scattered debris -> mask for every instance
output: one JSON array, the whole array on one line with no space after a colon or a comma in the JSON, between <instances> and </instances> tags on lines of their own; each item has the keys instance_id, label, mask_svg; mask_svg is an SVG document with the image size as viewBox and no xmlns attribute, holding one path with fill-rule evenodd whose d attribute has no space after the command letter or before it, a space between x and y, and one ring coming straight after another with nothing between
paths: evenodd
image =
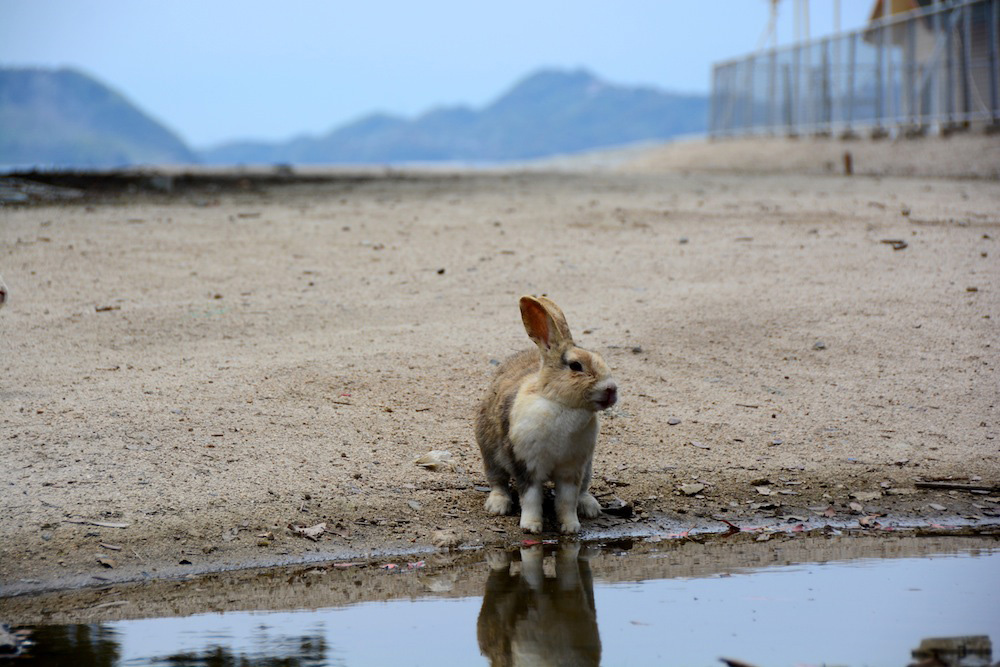
<instances>
[{"instance_id":1,"label":"scattered debris","mask_svg":"<svg viewBox=\"0 0 1000 667\"><path fill-rule=\"evenodd\" d=\"M433 450L414 460L416 465L432 471L444 470L449 471L455 471L456 467L451 452L447 450Z\"/></svg>"},{"instance_id":2,"label":"scattered debris","mask_svg":"<svg viewBox=\"0 0 1000 667\"><path fill-rule=\"evenodd\" d=\"M866 491L851 492L849 496L861 502L870 502L882 498L882 493L877 491L868 492Z\"/></svg>"},{"instance_id":3,"label":"scattered debris","mask_svg":"<svg viewBox=\"0 0 1000 667\"><path fill-rule=\"evenodd\" d=\"M113 311L122 309L120 305L107 305L101 306L95 305L95 312L106 312Z\"/></svg>"},{"instance_id":4,"label":"scattered debris","mask_svg":"<svg viewBox=\"0 0 1000 667\"><path fill-rule=\"evenodd\" d=\"M1000 486L992 485L972 484L947 481L915 481L914 486L918 488L938 489L947 490L982 491L991 493L996 492L1000 492Z\"/></svg>"},{"instance_id":5,"label":"scattered debris","mask_svg":"<svg viewBox=\"0 0 1000 667\"><path fill-rule=\"evenodd\" d=\"M463 541L455 529L440 529L434 531L431 536L431 541L434 546L439 549L454 549L461 545Z\"/></svg>"},{"instance_id":6,"label":"scattered debris","mask_svg":"<svg viewBox=\"0 0 1000 667\"><path fill-rule=\"evenodd\" d=\"M727 536L735 534L741 532L740 527L725 519L720 517L712 517L716 520L725 524L729 527L726 532L723 536Z\"/></svg>"},{"instance_id":7,"label":"scattered debris","mask_svg":"<svg viewBox=\"0 0 1000 667\"><path fill-rule=\"evenodd\" d=\"M754 489L761 495L768 496L772 494L772 490L767 486L758 486Z\"/></svg>"},{"instance_id":8,"label":"scattered debris","mask_svg":"<svg viewBox=\"0 0 1000 667\"><path fill-rule=\"evenodd\" d=\"M318 541L322 534L327 531L327 524L323 522L310 527L295 525L290 525L289 528L294 535L302 536L314 541Z\"/></svg>"},{"instance_id":9,"label":"scattered debris","mask_svg":"<svg viewBox=\"0 0 1000 667\"><path fill-rule=\"evenodd\" d=\"M406 503L412 510L417 511L422 510L422 504L415 500L410 500Z\"/></svg>"},{"instance_id":10,"label":"scattered debris","mask_svg":"<svg viewBox=\"0 0 1000 667\"><path fill-rule=\"evenodd\" d=\"M678 490L686 496L692 496L700 493L707 487L703 484L699 483L689 483L679 486Z\"/></svg>"},{"instance_id":11,"label":"scattered debris","mask_svg":"<svg viewBox=\"0 0 1000 667\"><path fill-rule=\"evenodd\" d=\"M891 245L894 250L902 250L908 247L908 243L904 240L900 239L882 239L880 243Z\"/></svg>"},{"instance_id":12,"label":"scattered debris","mask_svg":"<svg viewBox=\"0 0 1000 667\"><path fill-rule=\"evenodd\" d=\"M634 509L631 503L625 501L615 496L607 505L602 506L602 511L607 514L623 518L629 518L633 515Z\"/></svg>"},{"instance_id":13,"label":"scattered debris","mask_svg":"<svg viewBox=\"0 0 1000 667\"><path fill-rule=\"evenodd\" d=\"M709 450L712 448L711 447L702 443L698 441L692 441L688 444L697 448L702 449Z\"/></svg>"},{"instance_id":14,"label":"scattered debris","mask_svg":"<svg viewBox=\"0 0 1000 667\"><path fill-rule=\"evenodd\" d=\"M946 511L946 507L940 504L936 503L929 503L929 507L934 510L937 511L941 512L942 511Z\"/></svg>"},{"instance_id":15,"label":"scattered debris","mask_svg":"<svg viewBox=\"0 0 1000 667\"><path fill-rule=\"evenodd\" d=\"M88 520L84 519L63 519L63 522L69 523L98 526L98 527L115 528L127 528L131 524Z\"/></svg>"},{"instance_id":16,"label":"scattered debris","mask_svg":"<svg viewBox=\"0 0 1000 667\"><path fill-rule=\"evenodd\" d=\"M98 556L96 559L98 563L102 566L106 568L111 569L115 567L117 563L112 559L108 558L104 556Z\"/></svg>"}]
</instances>

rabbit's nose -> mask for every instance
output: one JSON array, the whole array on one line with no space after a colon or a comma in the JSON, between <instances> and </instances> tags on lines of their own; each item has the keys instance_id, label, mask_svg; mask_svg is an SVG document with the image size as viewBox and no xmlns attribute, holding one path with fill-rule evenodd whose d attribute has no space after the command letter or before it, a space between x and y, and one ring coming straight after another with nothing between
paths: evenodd
<instances>
[{"instance_id":1,"label":"rabbit's nose","mask_svg":"<svg viewBox=\"0 0 1000 667\"><path fill-rule=\"evenodd\" d=\"M605 387L605 395L604 400L601 401L602 406L606 409L612 406L617 402L618 394L617 386L613 383Z\"/></svg>"}]
</instances>

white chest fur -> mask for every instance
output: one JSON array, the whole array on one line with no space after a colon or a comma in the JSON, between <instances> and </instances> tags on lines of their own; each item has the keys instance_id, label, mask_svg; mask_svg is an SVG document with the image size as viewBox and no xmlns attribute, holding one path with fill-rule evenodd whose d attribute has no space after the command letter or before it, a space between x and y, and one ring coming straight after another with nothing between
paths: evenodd
<instances>
[{"instance_id":1,"label":"white chest fur","mask_svg":"<svg viewBox=\"0 0 1000 667\"><path fill-rule=\"evenodd\" d=\"M590 459L593 453L598 433L598 419L594 412L584 409L572 409L537 395L520 392L516 398L511 410L509 435L515 454L519 460L523 461L536 479L548 479L559 470L580 470Z\"/></svg>"}]
</instances>

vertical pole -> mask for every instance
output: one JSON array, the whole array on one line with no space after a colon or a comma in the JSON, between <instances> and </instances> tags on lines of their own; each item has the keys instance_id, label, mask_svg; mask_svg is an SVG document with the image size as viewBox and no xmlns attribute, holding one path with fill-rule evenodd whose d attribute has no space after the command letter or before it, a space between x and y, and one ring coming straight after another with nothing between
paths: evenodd
<instances>
[{"instance_id":1,"label":"vertical pole","mask_svg":"<svg viewBox=\"0 0 1000 667\"><path fill-rule=\"evenodd\" d=\"M907 21L906 28L906 38L904 72L904 84L906 88L908 123L913 130L917 129L918 122L917 95L917 83L919 79L916 72L915 47L917 19L912 18Z\"/></svg>"},{"instance_id":2,"label":"vertical pole","mask_svg":"<svg viewBox=\"0 0 1000 667\"><path fill-rule=\"evenodd\" d=\"M854 97L855 83L856 57L856 41L859 33L855 32L850 35L848 44L847 83L847 96L845 120L845 134L853 133L852 127L854 116L854 107L855 101Z\"/></svg>"},{"instance_id":3,"label":"vertical pole","mask_svg":"<svg viewBox=\"0 0 1000 667\"><path fill-rule=\"evenodd\" d=\"M940 57L928 62L927 66L931 68L930 80L931 90L931 106L930 110L932 127L931 125L931 131L935 134L941 134L941 66ZM940 5L934 8L934 20L933 18L935 52L940 51L937 47L941 40L941 10Z\"/></svg>"},{"instance_id":4,"label":"vertical pole","mask_svg":"<svg viewBox=\"0 0 1000 667\"><path fill-rule=\"evenodd\" d=\"M708 132L710 138L714 138L717 130L716 112L717 106L718 84L718 71L719 65L713 63L712 70L712 81L711 92L709 100Z\"/></svg>"},{"instance_id":5,"label":"vertical pole","mask_svg":"<svg viewBox=\"0 0 1000 667\"><path fill-rule=\"evenodd\" d=\"M945 43L946 52L945 73L945 100L946 130L953 130L954 120L955 93L954 78L954 32L952 28L951 19L955 9L949 9L946 16L942 16L942 23L944 24L946 32Z\"/></svg>"},{"instance_id":6,"label":"vertical pole","mask_svg":"<svg viewBox=\"0 0 1000 667\"><path fill-rule=\"evenodd\" d=\"M812 62L812 48L809 43L809 20L808 16L809 0L802 0L802 24L803 41L800 48L804 56L804 63L801 72L804 80L803 87L804 100L802 106L802 120L812 127L811 131L815 134L818 118L818 96L815 89Z\"/></svg>"},{"instance_id":7,"label":"vertical pole","mask_svg":"<svg viewBox=\"0 0 1000 667\"><path fill-rule=\"evenodd\" d=\"M784 104L783 106L785 126L785 133L787 137L793 134L792 124L793 120L792 115L792 107L793 105L791 95L792 86L791 84L790 67L787 63L782 65L783 83L783 96Z\"/></svg>"},{"instance_id":8,"label":"vertical pole","mask_svg":"<svg viewBox=\"0 0 1000 667\"><path fill-rule=\"evenodd\" d=\"M963 124L967 126L972 114L972 106L971 93L973 84L972 80L971 57L972 24L971 20L972 8L969 4L962 8L963 14L962 43L963 47L962 60L962 70L963 94L962 98Z\"/></svg>"},{"instance_id":9,"label":"vertical pole","mask_svg":"<svg viewBox=\"0 0 1000 667\"><path fill-rule=\"evenodd\" d=\"M876 79L875 93L876 97L875 102L875 120L876 132L881 132L884 115L883 96L884 92L883 85L883 59L884 53L885 31L884 24L880 24L878 28L878 36L876 42L876 65L875 69Z\"/></svg>"},{"instance_id":10,"label":"vertical pole","mask_svg":"<svg viewBox=\"0 0 1000 667\"><path fill-rule=\"evenodd\" d=\"M834 134L834 123L839 123L841 119L842 84L841 35L840 0L833 0L833 6L834 36L832 41L833 55L831 67L833 75L833 91L831 114L831 134Z\"/></svg>"},{"instance_id":11,"label":"vertical pole","mask_svg":"<svg viewBox=\"0 0 1000 667\"><path fill-rule=\"evenodd\" d=\"M821 99L822 109L820 114L824 132L830 133L832 124L832 105L831 82L832 78L830 70L830 42L833 40L824 40L822 43L822 54Z\"/></svg>"},{"instance_id":12,"label":"vertical pole","mask_svg":"<svg viewBox=\"0 0 1000 667\"><path fill-rule=\"evenodd\" d=\"M990 19L987 25L989 37L990 96L991 112L991 120L993 125L1000 125L1000 63L998 63L998 41L1000 41L1000 19L997 14L1000 10L1000 0L993 0L990 6Z\"/></svg>"},{"instance_id":13,"label":"vertical pole","mask_svg":"<svg viewBox=\"0 0 1000 667\"><path fill-rule=\"evenodd\" d=\"M777 49L771 49L768 78L768 93L767 122L770 133L774 133L777 125L777 114L778 102L776 99Z\"/></svg>"},{"instance_id":14,"label":"vertical pole","mask_svg":"<svg viewBox=\"0 0 1000 667\"><path fill-rule=\"evenodd\" d=\"M792 70L791 93L790 97L791 101L790 117L793 128L797 132L798 121L801 116L800 105L800 72L801 50L801 44L797 43L792 47L794 56Z\"/></svg>"},{"instance_id":15,"label":"vertical pole","mask_svg":"<svg viewBox=\"0 0 1000 667\"><path fill-rule=\"evenodd\" d=\"M885 114L889 131L899 126L896 78L896 69L894 59L893 39L896 32L896 23L883 27L883 39L882 46L885 53L886 72L885 77L886 88L885 105Z\"/></svg>"}]
</instances>

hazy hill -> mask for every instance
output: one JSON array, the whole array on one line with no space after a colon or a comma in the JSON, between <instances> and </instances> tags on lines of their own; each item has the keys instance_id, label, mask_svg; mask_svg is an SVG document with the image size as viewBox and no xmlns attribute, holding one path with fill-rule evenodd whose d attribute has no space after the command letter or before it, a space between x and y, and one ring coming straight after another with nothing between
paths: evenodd
<instances>
[{"instance_id":1,"label":"hazy hill","mask_svg":"<svg viewBox=\"0 0 1000 667\"><path fill-rule=\"evenodd\" d=\"M180 138L131 104L125 97L82 73L69 69L52 70L0 68L0 166L49 167L110 167L143 164L344 164L452 161L487 162L524 159L570 153L705 131L708 98L672 94L650 88L616 86L601 81L586 71L542 71L528 77L485 108L453 107L439 108L412 119L375 113L318 137L301 137L283 143L233 142L195 154Z\"/></svg>"},{"instance_id":2,"label":"hazy hill","mask_svg":"<svg viewBox=\"0 0 1000 667\"><path fill-rule=\"evenodd\" d=\"M482 110L459 107L437 109L411 120L385 115L371 115L319 137L302 137L284 143L234 142L200 152L202 161L209 164L297 164L456 161L495 161L541 157L705 131L708 105L707 97L677 95L650 88L616 86L603 82L584 70L571 72L548 70L529 76Z\"/></svg>"},{"instance_id":3,"label":"hazy hill","mask_svg":"<svg viewBox=\"0 0 1000 667\"><path fill-rule=\"evenodd\" d=\"M107 167L140 164L194 163L199 159L176 135L135 107L123 96L82 73L69 69L56 70L0 68L0 165L14 166Z\"/></svg>"}]
</instances>

